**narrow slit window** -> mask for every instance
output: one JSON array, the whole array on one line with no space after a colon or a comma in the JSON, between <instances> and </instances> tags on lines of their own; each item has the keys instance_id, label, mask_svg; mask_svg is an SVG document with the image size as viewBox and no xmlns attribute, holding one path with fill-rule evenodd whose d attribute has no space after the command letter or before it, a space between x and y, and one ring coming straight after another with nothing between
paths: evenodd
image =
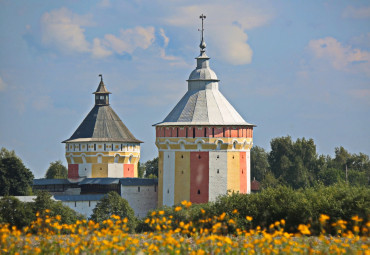
<instances>
[{"instance_id":1,"label":"narrow slit window","mask_svg":"<svg viewBox=\"0 0 370 255\"><path fill-rule=\"evenodd\" d=\"M207 137L207 128L204 128L204 137Z\"/></svg>"},{"instance_id":2,"label":"narrow slit window","mask_svg":"<svg viewBox=\"0 0 370 255\"><path fill-rule=\"evenodd\" d=\"M104 152L106 149L106 144L104 144Z\"/></svg>"},{"instance_id":3,"label":"narrow slit window","mask_svg":"<svg viewBox=\"0 0 370 255\"><path fill-rule=\"evenodd\" d=\"M138 192L140 192L140 187L138 187Z\"/></svg>"},{"instance_id":4,"label":"narrow slit window","mask_svg":"<svg viewBox=\"0 0 370 255\"><path fill-rule=\"evenodd\" d=\"M215 135L214 128L212 128L212 137L216 136Z\"/></svg>"},{"instance_id":5,"label":"narrow slit window","mask_svg":"<svg viewBox=\"0 0 370 255\"><path fill-rule=\"evenodd\" d=\"M196 134L196 128L193 128L193 138L195 138Z\"/></svg>"},{"instance_id":6,"label":"narrow slit window","mask_svg":"<svg viewBox=\"0 0 370 255\"><path fill-rule=\"evenodd\" d=\"M179 128L177 128L176 131L176 137L179 137Z\"/></svg>"},{"instance_id":7,"label":"narrow slit window","mask_svg":"<svg viewBox=\"0 0 370 255\"><path fill-rule=\"evenodd\" d=\"M223 137L225 137L225 128L223 128Z\"/></svg>"},{"instance_id":8,"label":"narrow slit window","mask_svg":"<svg viewBox=\"0 0 370 255\"><path fill-rule=\"evenodd\" d=\"M186 128L186 139L188 136L188 128Z\"/></svg>"},{"instance_id":9,"label":"narrow slit window","mask_svg":"<svg viewBox=\"0 0 370 255\"><path fill-rule=\"evenodd\" d=\"M199 194L197 195L200 195L200 191L199 188L197 193Z\"/></svg>"},{"instance_id":10,"label":"narrow slit window","mask_svg":"<svg viewBox=\"0 0 370 255\"><path fill-rule=\"evenodd\" d=\"M81 144L79 144L79 151L81 151Z\"/></svg>"},{"instance_id":11,"label":"narrow slit window","mask_svg":"<svg viewBox=\"0 0 370 255\"><path fill-rule=\"evenodd\" d=\"M96 144L94 144L94 151L96 151Z\"/></svg>"},{"instance_id":12,"label":"narrow slit window","mask_svg":"<svg viewBox=\"0 0 370 255\"><path fill-rule=\"evenodd\" d=\"M172 131L173 133L173 129L171 128L170 134L171 138L173 136Z\"/></svg>"},{"instance_id":13,"label":"narrow slit window","mask_svg":"<svg viewBox=\"0 0 370 255\"><path fill-rule=\"evenodd\" d=\"M217 174L219 174L219 169L217 169Z\"/></svg>"},{"instance_id":14,"label":"narrow slit window","mask_svg":"<svg viewBox=\"0 0 370 255\"><path fill-rule=\"evenodd\" d=\"M201 157L202 156L198 155L198 159L201 159Z\"/></svg>"}]
</instances>

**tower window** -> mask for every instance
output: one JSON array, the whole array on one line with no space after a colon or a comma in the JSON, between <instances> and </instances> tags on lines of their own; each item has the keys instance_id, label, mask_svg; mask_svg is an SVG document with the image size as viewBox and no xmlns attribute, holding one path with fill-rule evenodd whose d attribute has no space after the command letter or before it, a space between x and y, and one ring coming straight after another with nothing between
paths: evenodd
<instances>
[{"instance_id":1,"label":"tower window","mask_svg":"<svg viewBox=\"0 0 370 255\"><path fill-rule=\"evenodd\" d=\"M79 151L81 151L81 144L79 144Z\"/></svg>"},{"instance_id":2,"label":"tower window","mask_svg":"<svg viewBox=\"0 0 370 255\"><path fill-rule=\"evenodd\" d=\"M214 134L214 128L212 128L212 137L216 136Z\"/></svg>"},{"instance_id":3,"label":"tower window","mask_svg":"<svg viewBox=\"0 0 370 255\"><path fill-rule=\"evenodd\" d=\"M202 156L198 155L198 159L202 158L200 157Z\"/></svg>"},{"instance_id":4,"label":"tower window","mask_svg":"<svg viewBox=\"0 0 370 255\"><path fill-rule=\"evenodd\" d=\"M140 187L138 187L138 192L140 192Z\"/></svg>"},{"instance_id":5,"label":"tower window","mask_svg":"<svg viewBox=\"0 0 370 255\"><path fill-rule=\"evenodd\" d=\"M177 128L176 133L176 137L179 137L179 128Z\"/></svg>"},{"instance_id":6,"label":"tower window","mask_svg":"<svg viewBox=\"0 0 370 255\"><path fill-rule=\"evenodd\" d=\"M106 144L104 144L104 152L106 149Z\"/></svg>"},{"instance_id":7,"label":"tower window","mask_svg":"<svg viewBox=\"0 0 370 255\"><path fill-rule=\"evenodd\" d=\"M217 158L219 158L219 155L217 155Z\"/></svg>"},{"instance_id":8,"label":"tower window","mask_svg":"<svg viewBox=\"0 0 370 255\"><path fill-rule=\"evenodd\" d=\"M207 128L204 128L204 137L207 137Z\"/></svg>"},{"instance_id":9,"label":"tower window","mask_svg":"<svg viewBox=\"0 0 370 255\"><path fill-rule=\"evenodd\" d=\"M168 195L169 193L169 188L167 191Z\"/></svg>"},{"instance_id":10,"label":"tower window","mask_svg":"<svg viewBox=\"0 0 370 255\"><path fill-rule=\"evenodd\" d=\"M194 127L193 129L193 138L195 138L196 133L196 129Z\"/></svg>"},{"instance_id":11,"label":"tower window","mask_svg":"<svg viewBox=\"0 0 370 255\"><path fill-rule=\"evenodd\" d=\"M219 174L219 169L217 169L217 174Z\"/></svg>"},{"instance_id":12,"label":"tower window","mask_svg":"<svg viewBox=\"0 0 370 255\"><path fill-rule=\"evenodd\" d=\"M199 194L197 195L200 195L200 191L199 188L197 193Z\"/></svg>"},{"instance_id":13,"label":"tower window","mask_svg":"<svg viewBox=\"0 0 370 255\"><path fill-rule=\"evenodd\" d=\"M182 169L182 174L184 174L184 171Z\"/></svg>"},{"instance_id":14,"label":"tower window","mask_svg":"<svg viewBox=\"0 0 370 255\"><path fill-rule=\"evenodd\" d=\"M121 152L123 149L123 144L121 144Z\"/></svg>"},{"instance_id":15,"label":"tower window","mask_svg":"<svg viewBox=\"0 0 370 255\"><path fill-rule=\"evenodd\" d=\"M111 149L113 152L113 144L111 144Z\"/></svg>"},{"instance_id":16,"label":"tower window","mask_svg":"<svg viewBox=\"0 0 370 255\"><path fill-rule=\"evenodd\" d=\"M188 136L188 128L186 128L186 139Z\"/></svg>"},{"instance_id":17,"label":"tower window","mask_svg":"<svg viewBox=\"0 0 370 255\"><path fill-rule=\"evenodd\" d=\"M96 144L94 144L94 151L96 151Z\"/></svg>"},{"instance_id":18,"label":"tower window","mask_svg":"<svg viewBox=\"0 0 370 255\"><path fill-rule=\"evenodd\" d=\"M91 205L91 201L89 201L89 208Z\"/></svg>"},{"instance_id":19,"label":"tower window","mask_svg":"<svg viewBox=\"0 0 370 255\"><path fill-rule=\"evenodd\" d=\"M225 137L225 128L223 128L223 137Z\"/></svg>"},{"instance_id":20,"label":"tower window","mask_svg":"<svg viewBox=\"0 0 370 255\"><path fill-rule=\"evenodd\" d=\"M181 155L181 158L183 158L183 155Z\"/></svg>"},{"instance_id":21,"label":"tower window","mask_svg":"<svg viewBox=\"0 0 370 255\"><path fill-rule=\"evenodd\" d=\"M173 136L172 131L173 133L173 129L171 128L170 134L171 138Z\"/></svg>"}]
</instances>

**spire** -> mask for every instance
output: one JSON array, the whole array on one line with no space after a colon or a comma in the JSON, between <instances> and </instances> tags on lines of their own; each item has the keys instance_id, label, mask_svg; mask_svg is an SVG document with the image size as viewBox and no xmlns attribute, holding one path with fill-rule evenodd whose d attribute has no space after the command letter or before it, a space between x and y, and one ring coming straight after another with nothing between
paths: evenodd
<instances>
[{"instance_id":1,"label":"spire","mask_svg":"<svg viewBox=\"0 0 370 255\"><path fill-rule=\"evenodd\" d=\"M199 30L197 31L201 31L201 41L199 46L200 48L201 55L205 52L206 44L204 40L204 19L207 17L204 15L202 13L200 17L199 17L202 21L202 26L201 30L197 29Z\"/></svg>"}]
</instances>

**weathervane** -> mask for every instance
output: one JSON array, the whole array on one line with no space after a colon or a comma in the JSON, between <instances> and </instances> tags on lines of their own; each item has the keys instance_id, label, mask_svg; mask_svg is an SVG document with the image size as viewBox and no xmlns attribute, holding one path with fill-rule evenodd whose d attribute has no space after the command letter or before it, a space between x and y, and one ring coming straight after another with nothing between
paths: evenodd
<instances>
[{"instance_id":1,"label":"weathervane","mask_svg":"<svg viewBox=\"0 0 370 255\"><path fill-rule=\"evenodd\" d=\"M99 74L100 78L101 78L101 82L103 82L103 80L102 76L103 78L102 74Z\"/></svg>"},{"instance_id":2,"label":"weathervane","mask_svg":"<svg viewBox=\"0 0 370 255\"><path fill-rule=\"evenodd\" d=\"M201 31L201 39L200 47L202 52L204 52L204 50L206 47L206 45L204 41L204 19L206 19L206 16L202 14L201 15L199 18L202 20L202 26L201 30L199 28L198 31Z\"/></svg>"}]
</instances>

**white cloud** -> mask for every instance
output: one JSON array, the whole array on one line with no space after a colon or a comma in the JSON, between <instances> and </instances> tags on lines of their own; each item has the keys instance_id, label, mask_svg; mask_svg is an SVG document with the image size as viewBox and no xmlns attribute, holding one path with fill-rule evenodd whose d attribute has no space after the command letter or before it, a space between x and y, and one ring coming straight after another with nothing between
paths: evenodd
<instances>
[{"instance_id":1,"label":"white cloud","mask_svg":"<svg viewBox=\"0 0 370 255\"><path fill-rule=\"evenodd\" d=\"M107 34L102 38L95 38L90 42L86 40L84 27L94 25L90 15L80 15L76 14L64 7L63 8L47 12L41 17L42 36L42 40L44 44L56 47L61 51L67 53L89 53L95 58L104 58L116 53L120 54L127 53L131 54L138 48L146 49L153 44L155 37L155 28L151 26L147 27L138 26L134 28L125 29L121 29L118 36L111 34Z\"/></svg>"},{"instance_id":2,"label":"white cloud","mask_svg":"<svg viewBox=\"0 0 370 255\"><path fill-rule=\"evenodd\" d=\"M126 52L131 54L136 48L146 49L154 42L155 38L154 32L155 32L154 27L149 27L145 28L139 26L132 29L120 29L120 35L117 37L111 34L104 35L104 45L110 48L114 51L120 54Z\"/></svg>"},{"instance_id":3,"label":"white cloud","mask_svg":"<svg viewBox=\"0 0 370 255\"><path fill-rule=\"evenodd\" d=\"M228 5L218 3L203 5L195 5L179 8L174 14L174 15L166 19L167 23L176 26L193 27L199 27L200 21L194 18L195 14L201 14L205 9L208 13L204 13L207 17L205 21L205 40L211 42L212 46L216 48L221 58L234 65L239 65L251 63L253 54L253 52L249 44L247 43L248 37L246 30L266 25L271 20L273 15L268 11L263 12L251 6L247 6L243 1L238 1Z\"/></svg>"},{"instance_id":4,"label":"white cloud","mask_svg":"<svg viewBox=\"0 0 370 255\"><path fill-rule=\"evenodd\" d=\"M42 39L43 43L50 45L54 45L62 51L67 52L90 52L90 45L86 40L82 26L88 26L92 25L89 15L84 16L76 14L66 8L63 8L47 12L41 17Z\"/></svg>"},{"instance_id":5,"label":"white cloud","mask_svg":"<svg viewBox=\"0 0 370 255\"><path fill-rule=\"evenodd\" d=\"M184 60L182 58L171 55L167 55L166 50L170 40L169 37L167 37L163 28L161 28L160 27L159 32L163 39L164 43L164 44L163 48L160 48L160 57L165 60L171 61L170 65L182 66L186 66L186 64Z\"/></svg>"},{"instance_id":6,"label":"white cloud","mask_svg":"<svg viewBox=\"0 0 370 255\"><path fill-rule=\"evenodd\" d=\"M342 14L343 17L346 18L363 19L370 18L370 6L356 8L352 6L349 6L345 8Z\"/></svg>"},{"instance_id":7,"label":"white cloud","mask_svg":"<svg viewBox=\"0 0 370 255\"><path fill-rule=\"evenodd\" d=\"M332 37L327 37L322 39L312 40L308 43L308 48L313 54L316 59L320 59L328 61L335 69L345 71L352 71L363 72L370 75L370 52L350 47L352 46L345 46Z\"/></svg>"},{"instance_id":8,"label":"white cloud","mask_svg":"<svg viewBox=\"0 0 370 255\"><path fill-rule=\"evenodd\" d=\"M4 91L8 86L3 80L0 76L0 91Z\"/></svg>"}]
</instances>

